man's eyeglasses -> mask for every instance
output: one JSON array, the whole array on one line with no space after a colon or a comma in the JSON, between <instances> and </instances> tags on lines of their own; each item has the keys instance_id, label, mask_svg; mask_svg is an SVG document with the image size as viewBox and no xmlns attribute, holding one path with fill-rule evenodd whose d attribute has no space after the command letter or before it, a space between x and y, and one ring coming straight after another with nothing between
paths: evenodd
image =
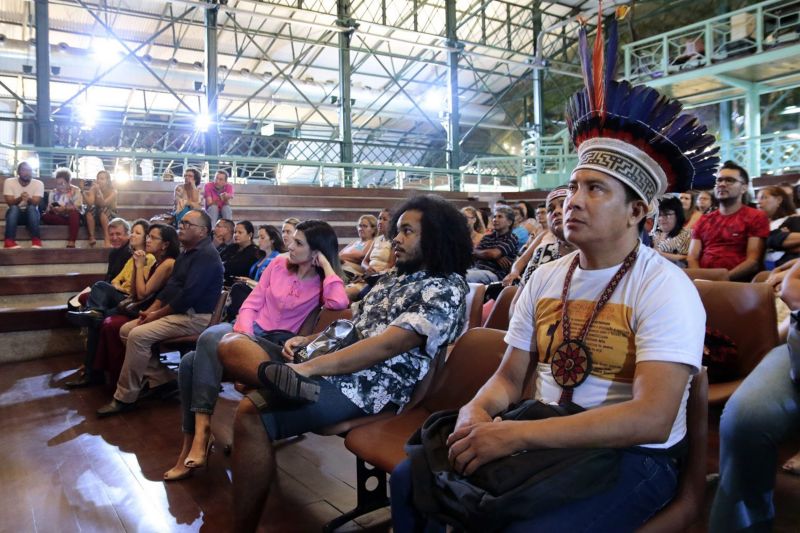
<instances>
[{"instance_id":1,"label":"man's eyeglasses","mask_svg":"<svg viewBox=\"0 0 800 533\"><path fill-rule=\"evenodd\" d=\"M201 227L199 228L205 227L204 225L196 224L189 221L183 220L181 220L179 224L181 227L186 228L190 226Z\"/></svg>"},{"instance_id":2,"label":"man's eyeglasses","mask_svg":"<svg viewBox=\"0 0 800 533\"><path fill-rule=\"evenodd\" d=\"M729 185L737 183L745 183L741 180L739 180L735 178L729 177L718 177L714 180L716 184L722 184Z\"/></svg>"}]
</instances>

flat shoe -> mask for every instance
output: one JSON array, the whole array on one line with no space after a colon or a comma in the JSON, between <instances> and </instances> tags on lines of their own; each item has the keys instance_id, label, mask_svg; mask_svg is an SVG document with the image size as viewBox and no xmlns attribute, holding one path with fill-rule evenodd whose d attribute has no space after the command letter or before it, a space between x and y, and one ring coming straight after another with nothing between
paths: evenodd
<instances>
[{"instance_id":1,"label":"flat shoe","mask_svg":"<svg viewBox=\"0 0 800 533\"><path fill-rule=\"evenodd\" d=\"M64 386L68 389L82 388L91 386L100 385L104 383L104 379L99 378L95 378L88 375L84 375L77 379L64 382Z\"/></svg>"},{"instance_id":2,"label":"flat shoe","mask_svg":"<svg viewBox=\"0 0 800 533\"><path fill-rule=\"evenodd\" d=\"M134 408L134 403L129 403L121 402L115 399L113 399L110 403L102 407L96 411L97 418L103 418L129 411Z\"/></svg>"},{"instance_id":3,"label":"flat shoe","mask_svg":"<svg viewBox=\"0 0 800 533\"><path fill-rule=\"evenodd\" d=\"M265 361L258 366L258 375L259 381L281 398L285 400L297 403L314 403L319 399L320 387L318 382L299 374L285 364L271 361Z\"/></svg>"}]
</instances>

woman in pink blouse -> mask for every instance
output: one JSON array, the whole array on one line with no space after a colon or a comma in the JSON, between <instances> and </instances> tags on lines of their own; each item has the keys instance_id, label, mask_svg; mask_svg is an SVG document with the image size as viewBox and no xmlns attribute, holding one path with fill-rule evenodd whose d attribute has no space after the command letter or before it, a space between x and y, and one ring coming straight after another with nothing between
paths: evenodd
<instances>
[{"instance_id":1,"label":"woman in pink blouse","mask_svg":"<svg viewBox=\"0 0 800 533\"><path fill-rule=\"evenodd\" d=\"M289 252L275 258L263 273L257 285L242 305L235 324L224 323L208 328L198 339L196 351L187 354L181 359L179 379L183 415L182 428L184 435L182 448L175 466L164 474L165 482L188 478L196 468L205 466L211 444L210 421L222 379L222 368L217 355L217 346L224 335L232 331L249 335L261 344L273 344L282 345L284 341L296 335L307 316L321 305L328 309L337 310L345 309L349 304L342 279L338 258L338 241L334 231L327 222L312 220L299 223L288 246Z\"/></svg>"}]
</instances>

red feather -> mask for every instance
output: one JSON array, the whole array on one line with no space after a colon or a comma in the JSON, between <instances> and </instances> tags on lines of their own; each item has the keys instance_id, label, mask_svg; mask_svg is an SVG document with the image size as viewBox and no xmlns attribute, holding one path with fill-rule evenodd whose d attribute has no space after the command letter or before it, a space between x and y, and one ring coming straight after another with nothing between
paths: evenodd
<instances>
[{"instance_id":1,"label":"red feather","mask_svg":"<svg viewBox=\"0 0 800 533\"><path fill-rule=\"evenodd\" d=\"M594 43L592 58L593 68L592 72L593 76L594 101L596 108L602 120L605 116L605 107L604 66L604 49L603 24L602 1L600 1L598 7L598 14L597 31Z\"/></svg>"}]
</instances>

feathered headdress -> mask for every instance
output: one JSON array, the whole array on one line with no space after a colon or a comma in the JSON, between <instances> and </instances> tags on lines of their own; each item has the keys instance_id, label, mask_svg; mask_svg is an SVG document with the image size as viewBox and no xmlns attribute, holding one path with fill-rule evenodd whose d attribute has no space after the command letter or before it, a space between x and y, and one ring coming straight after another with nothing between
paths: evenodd
<instances>
[{"instance_id":1,"label":"feathered headdress","mask_svg":"<svg viewBox=\"0 0 800 533\"><path fill-rule=\"evenodd\" d=\"M591 53L588 44L585 20L580 19L579 51L585 88L578 91L568 100L566 115L567 125L579 156L577 170L583 168L595 169L614 176L629 185L648 203L665 192L681 192L693 187L707 188L713 185L714 175L719 163L718 148L712 148L715 139L693 114L681 114L682 104L647 86L632 86L628 81L615 81L618 43L617 18L623 18L628 8L618 8L608 29L609 39L603 51L602 3L598 12L597 34Z\"/></svg>"}]
</instances>

